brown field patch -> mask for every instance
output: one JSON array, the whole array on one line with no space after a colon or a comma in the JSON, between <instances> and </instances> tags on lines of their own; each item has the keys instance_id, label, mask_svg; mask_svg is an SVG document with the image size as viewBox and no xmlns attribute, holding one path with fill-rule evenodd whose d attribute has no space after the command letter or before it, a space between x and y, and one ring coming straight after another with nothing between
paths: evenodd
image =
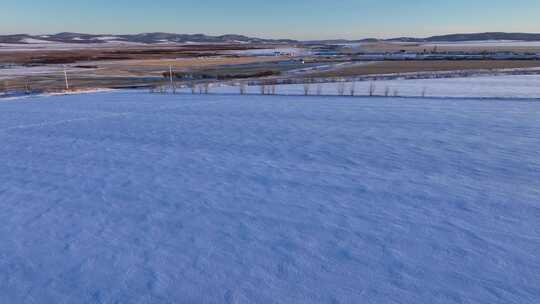
<instances>
[{"instance_id":1,"label":"brown field patch","mask_svg":"<svg viewBox=\"0 0 540 304\"><path fill-rule=\"evenodd\" d=\"M188 58L166 59L131 60L100 62L94 63L100 67L95 72L96 75L129 75L133 76L156 75L168 71L170 65L175 72L204 68L216 67L230 65L236 65L256 63L273 62L286 60L286 57L248 57L226 56L218 56L216 57L206 57Z\"/></svg>"},{"instance_id":2,"label":"brown field patch","mask_svg":"<svg viewBox=\"0 0 540 304\"><path fill-rule=\"evenodd\" d=\"M232 50L244 50L255 49L263 47L262 45L182 45L180 46L152 46L122 47L69 49L63 50L38 50L32 49L26 50L22 49L18 50L4 50L0 49L0 63L11 63L23 65L34 64L64 64L81 63L94 61L127 60L154 60L165 59L188 58L195 58L213 56L217 56Z\"/></svg>"}]
</instances>

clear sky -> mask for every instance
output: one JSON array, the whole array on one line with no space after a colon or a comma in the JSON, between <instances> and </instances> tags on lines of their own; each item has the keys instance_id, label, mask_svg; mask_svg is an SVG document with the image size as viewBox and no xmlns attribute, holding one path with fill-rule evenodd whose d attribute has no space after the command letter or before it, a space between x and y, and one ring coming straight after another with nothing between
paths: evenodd
<instances>
[{"instance_id":1,"label":"clear sky","mask_svg":"<svg viewBox=\"0 0 540 304\"><path fill-rule=\"evenodd\" d=\"M437 34L492 31L527 32L540 32L540 0L330 0L143 0L0 0L0 34L20 33L41 34L68 31L72 32L125 34L157 31L164 32L220 34L232 33L269 38L319 39L338 38L354 39L372 37L415 36L426 36Z\"/></svg>"}]
</instances>

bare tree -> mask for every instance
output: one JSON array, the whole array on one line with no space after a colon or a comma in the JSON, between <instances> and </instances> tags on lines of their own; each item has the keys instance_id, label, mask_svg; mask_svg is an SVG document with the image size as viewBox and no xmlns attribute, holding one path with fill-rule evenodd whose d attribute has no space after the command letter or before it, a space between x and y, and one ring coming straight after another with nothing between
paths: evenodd
<instances>
[{"instance_id":1,"label":"bare tree","mask_svg":"<svg viewBox=\"0 0 540 304\"><path fill-rule=\"evenodd\" d=\"M376 88L375 84L372 82L371 81L369 88L369 96L374 96Z\"/></svg>"},{"instance_id":2,"label":"bare tree","mask_svg":"<svg viewBox=\"0 0 540 304\"><path fill-rule=\"evenodd\" d=\"M190 89L192 94L195 94L196 92L196 88L195 84L191 82L191 83L188 84L188 86Z\"/></svg>"},{"instance_id":3,"label":"bare tree","mask_svg":"<svg viewBox=\"0 0 540 304\"><path fill-rule=\"evenodd\" d=\"M244 82L241 82L239 85L240 94L243 95L246 93L246 87Z\"/></svg>"},{"instance_id":4,"label":"bare tree","mask_svg":"<svg viewBox=\"0 0 540 304\"><path fill-rule=\"evenodd\" d=\"M25 90L25 94L29 95L31 92L31 90L29 82L27 78L25 78L25 86L24 84L25 88L24 86Z\"/></svg>"},{"instance_id":5,"label":"bare tree","mask_svg":"<svg viewBox=\"0 0 540 304\"><path fill-rule=\"evenodd\" d=\"M351 96L355 96L356 84L356 82L352 82L351 84L350 93Z\"/></svg>"},{"instance_id":6,"label":"bare tree","mask_svg":"<svg viewBox=\"0 0 540 304\"><path fill-rule=\"evenodd\" d=\"M265 84L261 84L260 88L261 94L261 95L265 95L266 93L266 86Z\"/></svg>"},{"instance_id":7,"label":"bare tree","mask_svg":"<svg viewBox=\"0 0 540 304\"><path fill-rule=\"evenodd\" d=\"M198 90L199 94L203 94L203 85L201 84L198 85Z\"/></svg>"},{"instance_id":8,"label":"bare tree","mask_svg":"<svg viewBox=\"0 0 540 304\"><path fill-rule=\"evenodd\" d=\"M204 84L204 94L208 94L210 91L210 83L206 82Z\"/></svg>"},{"instance_id":9,"label":"bare tree","mask_svg":"<svg viewBox=\"0 0 540 304\"><path fill-rule=\"evenodd\" d=\"M276 95L276 86L274 83L271 87L271 93L272 95Z\"/></svg>"},{"instance_id":10,"label":"bare tree","mask_svg":"<svg viewBox=\"0 0 540 304\"><path fill-rule=\"evenodd\" d=\"M310 84L308 83L304 83L303 87L304 91L304 95L307 95L305 96L309 95L310 89Z\"/></svg>"},{"instance_id":11,"label":"bare tree","mask_svg":"<svg viewBox=\"0 0 540 304\"><path fill-rule=\"evenodd\" d=\"M343 96L345 92L345 83L343 82L339 82L337 86L338 95Z\"/></svg>"}]
</instances>

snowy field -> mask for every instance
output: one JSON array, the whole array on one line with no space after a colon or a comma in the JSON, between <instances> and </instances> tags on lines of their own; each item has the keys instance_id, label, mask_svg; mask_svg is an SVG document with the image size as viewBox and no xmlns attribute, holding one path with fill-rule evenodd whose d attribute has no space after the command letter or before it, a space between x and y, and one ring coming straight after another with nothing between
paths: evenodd
<instances>
[{"instance_id":1,"label":"snowy field","mask_svg":"<svg viewBox=\"0 0 540 304\"><path fill-rule=\"evenodd\" d=\"M0 303L442 303L531 304L540 302L540 105L539 101L404 99L209 95L157 95L123 92L34 98L0 102Z\"/></svg>"},{"instance_id":2,"label":"snowy field","mask_svg":"<svg viewBox=\"0 0 540 304\"><path fill-rule=\"evenodd\" d=\"M540 75L508 75L503 76L462 77L458 78L422 79L406 80L402 79L392 80L370 81L346 82L342 84L344 95L350 95L353 87L355 95L368 97L371 85L373 85L373 95L383 96L387 94L391 96L418 97L425 95L426 97L479 98L540 98ZM339 95L340 83L335 83L309 84L309 95ZM305 95L304 84L293 84L276 86L276 93L288 95ZM233 94L239 94L239 86L216 86L210 89L212 93ZM261 86L246 86L246 92L252 94L260 94ZM188 88L183 92L191 92Z\"/></svg>"},{"instance_id":3,"label":"snowy field","mask_svg":"<svg viewBox=\"0 0 540 304\"><path fill-rule=\"evenodd\" d=\"M311 54L310 50L306 48L286 47L281 47L277 48L255 49L244 50L240 50L226 51L230 54L240 55L263 56L272 56L278 54L286 54L296 56L307 55Z\"/></svg>"},{"instance_id":4,"label":"snowy field","mask_svg":"<svg viewBox=\"0 0 540 304\"><path fill-rule=\"evenodd\" d=\"M33 39L29 39L25 42L29 44L7 43L0 43L0 53L5 51L9 52L22 51L36 51L45 50L47 51L89 49L107 48L125 46L143 46L146 44L126 41L117 40L119 41L110 40L103 43L71 43L55 42Z\"/></svg>"},{"instance_id":5,"label":"snowy field","mask_svg":"<svg viewBox=\"0 0 540 304\"><path fill-rule=\"evenodd\" d=\"M463 46L468 47L466 46L481 47L540 47L540 41L528 41L506 40L486 40L484 41L465 41L447 42L443 42L427 43L426 45L443 47L446 46Z\"/></svg>"}]
</instances>

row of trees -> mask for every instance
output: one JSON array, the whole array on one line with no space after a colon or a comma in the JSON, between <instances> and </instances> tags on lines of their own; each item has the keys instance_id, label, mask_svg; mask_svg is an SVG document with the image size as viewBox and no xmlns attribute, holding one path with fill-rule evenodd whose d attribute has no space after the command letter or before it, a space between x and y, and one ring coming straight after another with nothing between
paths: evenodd
<instances>
[{"instance_id":1,"label":"row of trees","mask_svg":"<svg viewBox=\"0 0 540 304\"><path fill-rule=\"evenodd\" d=\"M338 96L383 96L388 97L392 96L397 97L401 95L398 89L393 89L389 86L385 86L383 90L378 92L376 84L371 82L363 95L358 89L357 82L336 82L335 85L336 92ZM315 84L305 82L302 87L304 96L310 95L319 96L325 95L322 82ZM186 87L190 90L192 94L209 94L213 84L209 82L202 83L189 83ZM178 88L172 80L170 84L164 84L157 86L150 87L150 93L162 93L162 94L171 92L175 95ZM258 89L260 95L277 95L278 84L259 84ZM244 95L248 93L246 82L241 82L236 84L240 95ZM421 97L426 97L427 90L425 87L419 92Z\"/></svg>"},{"instance_id":2,"label":"row of trees","mask_svg":"<svg viewBox=\"0 0 540 304\"><path fill-rule=\"evenodd\" d=\"M366 92L359 92L357 86L357 81L350 82L343 80L344 81L335 82L338 96L356 96L361 95L366 96L399 96L399 92L396 88L392 90L389 86L385 86L382 92L377 93L377 87L375 83L371 82L368 87ZM171 65L168 72L162 73L169 83L150 88L152 93L164 93L171 92L175 94L177 90L177 86L175 82L174 73ZM304 95L315 95L320 96L324 95L322 83L317 83L312 79L305 79L303 85L303 91ZM207 81L199 83L193 82L186 84L192 94L209 94L212 86L211 82ZM277 83L259 83L259 91L261 95L277 95ZM247 81L242 81L236 84L240 95L244 95L247 94ZM423 88L419 96L426 97L426 88ZM250 85L257 85L254 83L250 83Z\"/></svg>"},{"instance_id":3,"label":"row of trees","mask_svg":"<svg viewBox=\"0 0 540 304\"><path fill-rule=\"evenodd\" d=\"M348 87L346 82L337 82L336 85L337 95L342 96L350 95L351 96L358 96L357 83L352 81ZM392 90L390 86L385 86L382 95L377 93L377 87L375 83L371 82L367 90L367 96L383 96L387 97L392 96L400 96L397 88ZM303 89L304 95L312 95L312 84L307 82L303 84ZM322 84L318 83L315 88L315 95L321 96L323 93ZM425 87L421 89L420 96L422 97L426 97L427 90Z\"/></svg>"},{"instance_id":4,"label":"row of trees","mask_svg":"<svg viewBox=\"0 0 540 304\"><path fill-rule=\"evenodd\" d=\"M173 81L169 84L153 85L149 87L149 93L157 93L164 94L169 93L176 94L179 88ZM190 83L186 86L188 87L192 94L210 94L211 83L205 82L207 83Z\"/></svg>"}]
</instances>

